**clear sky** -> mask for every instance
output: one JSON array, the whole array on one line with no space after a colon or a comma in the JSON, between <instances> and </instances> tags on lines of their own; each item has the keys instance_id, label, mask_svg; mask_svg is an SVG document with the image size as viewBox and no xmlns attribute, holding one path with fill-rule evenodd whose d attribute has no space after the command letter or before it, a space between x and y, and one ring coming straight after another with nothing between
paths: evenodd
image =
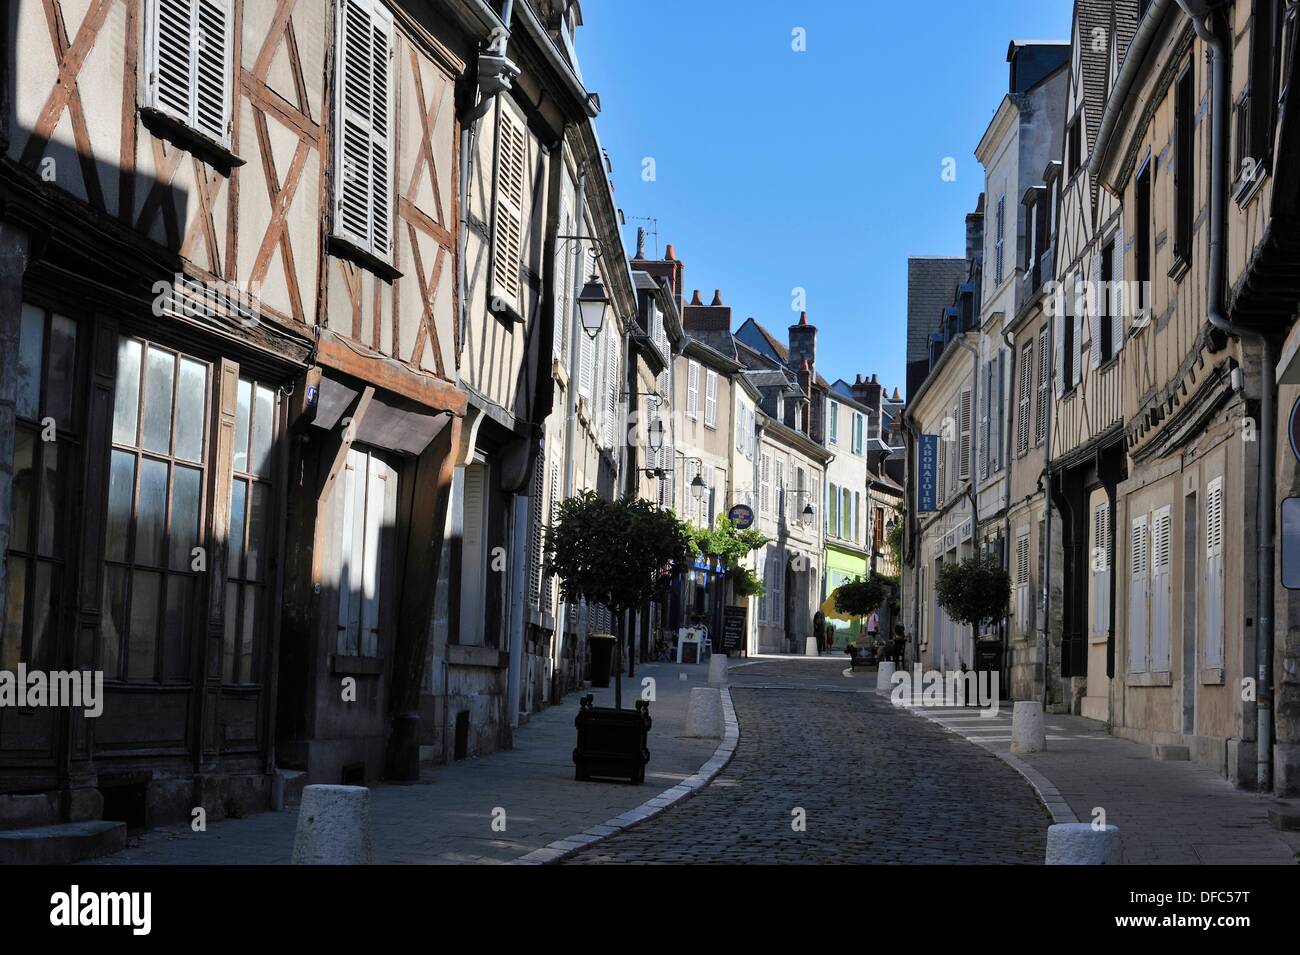
<instances>
[{"instance_id":1,"label":"clear sky","mask_svg":"<svg viewBox=\"0 0 1300 955\"><path fill-rule=\"evenodd\" d=\"M803 287L810 319L818 328L818 370L829 380L876 372L887 387L904 389L907 256L961 254L964 250L964 219L982 189L982 170L972 153L1008 87L1007 46L1012 39L1069 39L1071 0L584 0L578 50L585 81L602 99L599 133L613 163L616 201L628 218L624 241L631 255L639 216L657 218L659 251L669 242L685 264L686 294L698 287L707 302L718 287L738 326L750 314L781 336L793 320L792 288ZM956 159L956 181L942 180L944 157ZM796 28L802 28L806 50L794 51ZM652 158L654 181L642 178Z\"/></svg>"}]
</instances>

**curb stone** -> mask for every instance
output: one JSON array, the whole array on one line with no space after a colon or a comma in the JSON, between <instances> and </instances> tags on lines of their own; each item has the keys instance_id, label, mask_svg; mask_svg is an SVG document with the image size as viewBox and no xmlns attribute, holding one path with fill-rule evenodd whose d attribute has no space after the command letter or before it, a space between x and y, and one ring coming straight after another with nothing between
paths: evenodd
<instances>
[{"instance_id":1,"label":"curb stone","mask_svg":"<svg viewBox=\"0 0 1300 955\"><path fill-rule=\"evenodd\" d=\"M1052 818L1054 824L1068 824L1080 821L1058 789L1043 775L1013 754L1000 752L979 739L966 736L957 729L926 713L922 707L901 707L931 722L990 753L1015 770L1028 782Z\"/></svg>"},{"instance_id":2,"label":"curb stone","mask_svg":"<svg viewBox=\"0 0 1300 955\"><path fill-rule=\"evenodd\" d=\"M723 716L723 738L711 757L691 776L643 803L617 816L515 859L511 864L536 865L557 863L577 852L659 814L709 784L731 759L738 744L740 732L729 688L720 687Z\"/></svg>"}]
</instances>

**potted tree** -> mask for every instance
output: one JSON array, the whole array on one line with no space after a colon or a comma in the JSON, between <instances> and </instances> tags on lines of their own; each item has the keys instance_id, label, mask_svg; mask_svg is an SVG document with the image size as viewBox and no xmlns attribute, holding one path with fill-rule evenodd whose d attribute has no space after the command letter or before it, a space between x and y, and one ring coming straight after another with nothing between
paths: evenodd
<instances>
[{"instance_id":1,"label":"potted tree","mask_svg":"<svg viewBox=\"0 0 1300 955\"><path fill-rule=\"evenodd\" d=\"M950 618L978 630L980 624L996 622L1006 614L1010 597L1010 576L994 554L971 555L960 562L944 564L940 569L936 582L937 601ZM979 642L990 646L987 652L976 645L977 669L1001 670L1001 644L997 639Z\"/></svg>"},{"instance_id":2,"label":"potted tree","mask_svg":"<svg viewBox=\"0 0 1300 955\"><path fill-rule=\"evenodd\" d=\"M615 674L620 674L626 613L662 596L669 584L674 567L688 559L691 544L684 523L645 500L633 498L608 500L589 490L561 502L555 522L545 530L544 547L546 572L559 576L562 595L569 601L582 600L607 607L615 621ZM648 701L638 700L633 710L622 709L621 680L615 677L615 707L596 707L591 693L582 699L576 720L577 744L573 754L578 781L595 777L626 778L632 783L642 783L649 754L647 742L651 722Z\"/></svg>"},{"instance_id":3,"label":"potted tree","mask_svg":"<svg viewBox=\"0 0 1300 955\"><path fill-rule=\"evenodd\" d=\"M839 586L832 593L837 613L855 615L860 620L882 605L889 596L890 589L885 579L878 575L872 575L865 579L858 577ZM855 664L875 662L872 658L877 654L876 647L869 646L856 648L851 642L846 649Z\"/></svg>"}]
</instances>

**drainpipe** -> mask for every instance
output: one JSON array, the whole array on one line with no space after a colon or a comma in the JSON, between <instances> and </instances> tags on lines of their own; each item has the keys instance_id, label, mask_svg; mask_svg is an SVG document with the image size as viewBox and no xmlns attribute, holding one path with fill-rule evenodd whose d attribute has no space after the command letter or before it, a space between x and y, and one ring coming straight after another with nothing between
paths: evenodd
<instances>
[{"instance_id":1,"label":"drainpipe","mask_svg":"<svg viewBox=\"0 0 1300 955\"><path fill-rule=\"evenodd\" d=\"M1043 624L1039 630L1041 642L1041 659L1043 670L1042 707L1045 714L1048 705L1049 691L1050 623L1050 605L1052 570L1052 499L1050 453L1054 415L1055 401L1046 401L1045 405L1047 412L1044 428L1042 481L1044 489L1044 538L1041 544L1043 551L1043 578L1040 582L1041 592L1040 603L1043 613ZM1047 318L1047 347L1049 359L1049 387L1055 389L1055 327L1058 309L1064 305L1064 292L1059 302L1056 297L1060 289L1054 288L1051 293L1057 308L1050 309Z\"/></svg>"},{"instance_id":2,"label":"drainpipe","mask_svg":"<svg viewBox=\"0 0 1300 955\"><path fill-rule=\"evenodd\" d=\"M1011 522L1010 509L1012 484L1011 479L1013 442L1009 416L1004 414L1002 420L1009 425L1005 428L1004 441L1003 508L1004 514L1003 567L1010 577L1011 563ZM1004 327L1002 338L1010 354L1009 381L1011 386L1010 390L1014 396L1016 384L1017 352L1014 342L1014 335ZM1008 652L1010 637L1009 628L1004 624L1002 638L1003 667L1007 678L1005 685L1010 686L1011 671L1008 666Z\"/></svg>"},{"instance_id":3,"label":"drainpipe","mask_svg":"<svg viewBox=\"0 0 1300 955\"><path fill-rule=\"evenodd\" d=\"M975 426L975 419L979 404L979 349L967 342L964 333L953 340L957 345L970 353L972 357L971 441L968 465L969 473L969 481L967 495L971 503L972 515L972 538L973 546L979 546L978 475L976 464L976 437L979 431ZM977 638L976 627L972 625L972 660L969 662L974 663L973 657L974 645ZM960 424L958 420L958 435L960 438ZM960 662L960 652L958 656Z\"/></svg>"},{"instance_id":4,"label":"drainpipe","mask_svg":"<svg viewBox=\"0 0 1300 955\"><path fill-rule=\"evenodd\" d=\"M1260 346L1260 419L1258 433L1258 498L1256 508L1257 566L1256 620L1257 720L1257 789L1265 793L1272 788L1273 579L1274 575L1275 486L1274 459L1276 451L1275 419L1276 409L1276 385L1273 380L1274 357L1272 345L1264 335L1231 322L1223 313L1226 242L1226 219L1227 129L1230 106L1229 73L1227 41L1206 23L1212 16L1203 3L1176 0L1190 19L1197 35L1208 48L1211 71L1211 167L1209 229L1208 320L1213 327L1235 338L1255 340Z\"/></svg>"}]
</instances>

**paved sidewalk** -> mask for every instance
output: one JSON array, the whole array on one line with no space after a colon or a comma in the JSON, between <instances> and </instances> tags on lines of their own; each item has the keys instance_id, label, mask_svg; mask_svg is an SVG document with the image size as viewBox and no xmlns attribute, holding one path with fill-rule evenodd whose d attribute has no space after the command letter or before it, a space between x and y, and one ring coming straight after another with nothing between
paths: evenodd
<instances>
[{"instance_id":1,"label":"paved sidewalk","mask_svg":"<svg viewBox=\"0 0 1300 955\"><path fill-rule=\"evenodd\" d=\"M511 861L636 808L687 779L712 757L719 740L681 738L690 688L707 684L707 665L652 664L638 666L635 680L623 680L623 703L631 707L640 696L642 678L656 679L656 700L651 705L650 759L644 785L575 781L572 754L575 741L574 718L583 692L574 692L515 731L515 749L447 765L426 768L419 784L372 786L371 807L376 863L498 863ZM298 812L294 809L212 824L205 833L193 833L187 824L157 828L133 839L127 849L91 864L285 864L290 861ZM593 691L597 705L613 705L613 688ZM506 832L492 831L495 808L505 809Z\"/></svg>"},{"instance_id":2,"label":"paved sidewalk","mask_svg":"<svg viewBox=\"0 0 1300 955\"><path fill-rule=\"evenodd\" d=\"M1062 799L1079 822L1092 822L1096 808L1104 810L1106 823L1119 827L1125 864L1229 865L1296 864L1300 859L1300 833L1273 829L1265 816L1273 800L1237 788L1212 769L1190 761L1157 761L1149 747L1106 734L1104 723L1069 715L1044 714L1047 749L1040 753L1010 756L1012 706L1006 701L995 717L981 717L979 708L909 708L915 714L933 720L1024 769L1060 822Z\"/></svg>"}]
</instances>

